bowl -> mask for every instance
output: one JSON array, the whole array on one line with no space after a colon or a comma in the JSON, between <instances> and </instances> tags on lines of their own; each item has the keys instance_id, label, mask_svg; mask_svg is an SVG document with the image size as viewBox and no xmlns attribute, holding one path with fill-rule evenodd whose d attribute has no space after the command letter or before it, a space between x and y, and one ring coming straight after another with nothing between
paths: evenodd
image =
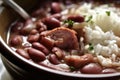
<instances>
[{"instance_id":1,"label":"bowl","mask_svg":"<svg viewBox=\"0 0 120 80\"><path fill-rule=\"evenodd\" d=\"M55 79L60 80L81 80L79 79L84 80L99 80L97 79L101 80L103 79L107 80L111 80L116 79L116 80L120 78L120 73L108 74L77 74L65 72L55 70L39 65L27 60L27 59L24 58L17 54L8 46L7 42L8 38L7 40L7 34L9 27L9 26L11 23L21 17L15 13L17 12L15 12L10 8L4 4L2 8L2 10L0 14L0 49L2 60L7 70L13 78L13 79L22 80L57 80ZM40 4L42 4L43 3L37 0L23 0L25 1L14 0L27 11L29 12L35 5L39 3ZM48 0L45 0L42 2L46 2Z\"/></svg>"}]
</instances>

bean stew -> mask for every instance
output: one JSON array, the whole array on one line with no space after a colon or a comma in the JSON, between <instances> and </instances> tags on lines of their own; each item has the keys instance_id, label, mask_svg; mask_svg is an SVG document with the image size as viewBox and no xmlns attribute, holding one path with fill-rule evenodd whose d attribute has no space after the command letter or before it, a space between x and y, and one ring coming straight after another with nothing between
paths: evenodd
<instances>
[{"instance_id":1,"label":"bean stew","mask_svg":"<svg viewBox=\"0 0 120 80\"><path fill-rule=\"evenodd\" d=\"M31 15L32 17L26 21L21 19L18 20L13 23L12 24L8 32L10 36L8 36L9 40L8 39L8 43L12 50L16 51L15 52L28 60L40 65L53 69L66 72L85 74L104 74L115 73L120 72L120 32L119 34L120 28L120 10L119 5L111 3L107 4L108 3L104 4L101 2L92 2L92 0L87 2L82 1L80 2L76 0L69 0L61 1L57 0L59 1L52 1L45 2L42 6L38 6L33 10L32 11Z\"/></svg>"}]
</instances>

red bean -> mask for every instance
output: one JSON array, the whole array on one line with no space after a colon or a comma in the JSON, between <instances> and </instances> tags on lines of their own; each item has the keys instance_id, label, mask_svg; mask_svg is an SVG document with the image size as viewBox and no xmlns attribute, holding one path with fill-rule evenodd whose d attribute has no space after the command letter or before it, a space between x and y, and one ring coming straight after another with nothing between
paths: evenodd
<instances>
[{"instance_id":1,"label":"red bean","mask_svg":"<svg viewBox=\"0 0 120 80\"><path fill-rule=\"evenodd\" d=\"M46 34L50 31L48 30L46 31L44 31L40 33L40 36L41 38L46 36Z\"/></svg>"},{"instance_id":2,"label":"red bean","mask_svg":"<svg viewBox=\"0 0 120 80\"><path fill-rule=\"evenodd\" d=\"M51 56L50 54L48 58L51 63L55 64L55 65L60 63L60 62L57 58L55 54L51 54Z\"/></svg>"},{"instance_id":3,"label":"red bean","mask_svg":"<svg viewBox=\"0 0 120 80\"><path fill-rule=\"evenodd\" d=\"M32 20L30 19L28 20L27 20L23 28L21 29L20 33L24 35L26 35L30 33L31 31L32 30L36 28L36 27Z\"/></svg>"},{"instance_id":4,"label":"red bean","mask_svg":"<svg viewBox=\"0 0 120 80\"><path fill-rule=\"evenodd\" d=\"M40 33L41 32L47 30L47 26L43 23L41 21L37 21L36 24L36 26Z\"/></svg>"},{"instance_id":5,"label":"red bean","mask_svg":"<svg viewBox=\"0 0 120 80\"><path fill-rule=\"evenodd\" d=\"M105 68L107 69L103 69L102 72L104 74L112 73L116 73L117 71L117 70L110 68Z\"/></svg>"},{"instance_id":6,"label":"red bean","mask_svg":"<svg viewBox=\"0 0 120 80\"><path fill-rule=\"evenodd\" d=\"M101 73L102 69L101 66L95 63L92 63L85 65L81 70L82 73L89 74L97 74Z\"/></svg>"},{"instance_id":7,"label":"red bean","mask_svg":"<svg viewBox=\"0 0 120 80\"><path fill-rule=\"evenodd\" d=\"M37 34L39 32L35 29L34 29L32 30L31 30L30 34L33 35Z\"/></svg>"},{"instance_id":8,"label":"red bean","mask_svg":"<svg viewBox=\"0 0 120 80\"><path fill-rule=\"evenodd\" d=\"M38 33L34 35L29 35L27 41L31 43L36 42L39 40L39 33Z\"/></svg>"},{"instance_id":9,"label":"red bean","mask_svg":"<svg viewBox=\"0 0 120 80\"><path fill-rule=\"evenodd\" d=\"M65 56L65 58L64 59L66 63L70 66L72 66L76 68L79 68L85 65L86 64L93 62L94 62L94 56L93 58L92 54L86 54L82 56L74 55Z\"/></svg>"},{"instance_id":10,"label":"red bean","mask_svg":"<svg viewBox=\"0 0 120 80\"><path fill-rule=\"evenodd\" d=\"M32 29L35 29L35 25L34 24L30 24L22 28L20 32L22 35L26 35L30 33Z\"/></svg>"},{"instance_id":11,"label":"red bean","mask_svg":"<svg viewBox=\"0 0 120 80\"><path fill-rule=\"evenodd\" d=\"M83 17L79 15L72 15L68 17L68 20L71 20L75 22L84 22L84 17Z\"/></svg>"},{"instance_id":12,"label":"red bean","mask_svg":"<svg viewBox=\"0 0 120 80\"><path fill-rule=\"evenodd\" d=\"M46 59L46 57L44 53L38 50L33 48L29 48L28 51L28 52L30 56L33 61L38 62L42 61Z\"/></svg>"},{"instance_id":13,"label":"red bean","mask_svg":"<svg viewBox=\"0 0 120 80\"><path fill-rule=\"evenodd\" d=\"M51 12L54 13L60 13L62 9L61 4L57 2L53 2L51 5Z\"/></svg>"},{"instance_id":14,"label":"red bean","mask_svg":"<svg viewBox=\"0 0 120 80\"><path fill-rule=\"evenodd\" d=\"M41 37L40 42L41 43L50 50L52 49L54 45L54 41L52 39L45 37Z\"/></svg>"},{"instance_id":15,"label":"red bean","mask_svg":"<svg viewBox=\"0 0 120 80\"><path fill-rule=\"evenodd\" d=\"M30 57L28 53L26 53L28 52L23 49L17 49L16 52L23 57L27 59L30 59Z\"/></svg>"},{"instance_id":16,"label":"red bean","mask_svg":"<svg viewBox=\"0 0 120 80\"><path fill-rule=\"evenodd\" d=\"M39 31L40 33L46 30L46 29L42 27L42 28L39 29Z\"/></svg>"},{"instance_id":17,"label":"red bean","mask_svg":"<svg viewBox=\"0 0 120 80\"><path fill-rule=\"evenodd\" d=\"M38 42L33 42L35 43L32 43L33 48L35 48L41 51L47 55L49 54L49 50L43 45Z\"/></svg>"},{"instance_id":18,"label":"red bean","mask_svg":"<svg viewBox=\"0 0 120 80\"><path fill-rule=\"evenodd\" d=\"M58 47L54 47L52 50L52 51L58 58L59 59L63 59L65 56L65 52L59 48Z\"/></svg>"},{"instance_id":19,"label":"red bean","mask_svg":"<svg viewBox=\"0 0 120 80\"><path fill-rule=\"evenodd\" d=\"M49 29L52 29L58 27L60 27L60 21L58 19L51 17L53 18L47 17L49 18L46 18L42 20L45 25L47 25L48 30Z\"/></svg>"},{"instance_id":20,"label":"red bean","mask_svg":"<svg viewBox=\"0 0 120 80\"><path fill-rule=\"evenodd\" d=\"M22 45L23 39L21 35L13 35L10 40L10 45L13 46L18 46Z\"/></svg>"}]
</instances>

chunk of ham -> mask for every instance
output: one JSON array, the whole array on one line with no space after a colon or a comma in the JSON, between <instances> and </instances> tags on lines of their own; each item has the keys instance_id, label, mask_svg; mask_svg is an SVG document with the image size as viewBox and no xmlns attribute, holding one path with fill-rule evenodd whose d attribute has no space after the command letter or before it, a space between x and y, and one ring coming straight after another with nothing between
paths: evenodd
<instances>
[{"instance_id":1,"label":"chunk of ham","mask_svg":"<svg viewBox=\"0 0 120 80\"><path fill-rule=\"evenodd\" d=\"M76 32L73 30L63 27L58 27L60 28L56 28L52 30L45 32L41 33L40 40L41 44L42 43L50 49L51 49L55 46L60 48L63 49L67 50L74 49L79 49L79 44L77 39Z\"/></svg>"}]
</instances>

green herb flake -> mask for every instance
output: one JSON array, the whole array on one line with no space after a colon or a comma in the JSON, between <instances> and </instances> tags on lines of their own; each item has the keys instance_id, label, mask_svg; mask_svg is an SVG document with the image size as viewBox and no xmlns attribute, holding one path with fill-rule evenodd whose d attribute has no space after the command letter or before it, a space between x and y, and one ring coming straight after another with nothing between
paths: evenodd
<instances>
[{"instance_id":1,"label":"green herb flake","mask_svg":"<svg viewBox=\"0 0 120 80\"><path fill-rule=\"evenodd\" d=\"M65 20L64 23L65 25L67 22L68 26L72 27L70 26L73 26L74 22L75 21L69 20Z\"/></svg>"},{"instance_id":2,"label":"green herb flake","mask_svg":"<svg viewBox=\"0 0 120 80\"><path fill-rule=\"evenodd\" d=\"M90 22L92 20L93 16L91 16L93 15L89 16L87 20L86 21L86 22Z\"/></svg>"},{"instance_id":3,"label":"green herb flake","mask_svg":"<svg viewBox=\"0 0 120 80\"><path fill-rule=\"evenodd\" d=\"M111 13L110 11L106 11L106 13L109 17Z\"/></svg>"},{"instance_id":4,"label":"green herb flake","mask_svg":"<svg viewBox=\"0 0 120 80\"><path fill-rule=\"evenodd\" d=\"M71 66L69 66L70 70L73 71L75 70L75 67Z\"/></svg>"},{"instance_id":5,"label":"green herb flake","mask_svg":"<svg viewBox=\"0 0 120 80\"><path fill-rule=\"evenodd\" d=\"M89 43L89 48L88 48L91 52L94 48L92 43L91 43Z\"/></svg>"},{"instance_id":6,"label":"green herb flake","mask_svg":"<svg viewBox=\"0 0 120 80\"><path fill-rule=\"evenodd\" d=\"M94 21L91 20L90 23L93 24L94 24Z\"/></svg>"}]
</instances>

